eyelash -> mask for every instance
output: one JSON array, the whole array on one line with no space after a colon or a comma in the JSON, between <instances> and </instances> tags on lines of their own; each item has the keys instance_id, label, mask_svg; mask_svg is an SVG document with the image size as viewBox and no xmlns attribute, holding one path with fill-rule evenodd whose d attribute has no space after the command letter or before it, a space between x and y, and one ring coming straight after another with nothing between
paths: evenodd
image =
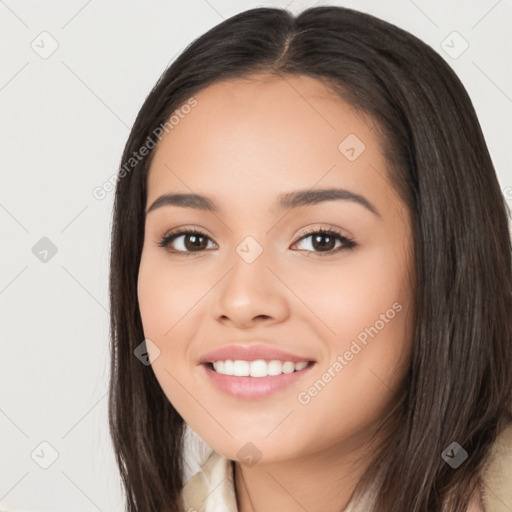
<instances>
[{"instance_id":1,"label":"eyelash","mask_svg":"<svg viewBox=\"0 0 512 512\"><path fill-rule=\"evenodd\" d=\"M354 249L358 244L352 239L342 234L338 231L332 228L328 229L319 228L319 229L302 232L298 240L293 245L312 235L317 234L332 236L337 239L340 240L343 245L335 249L327 251L305 251L312 252L321 256L327 256L335 254L342 251ZM170 232L163 236L158 243L159 247L165 248L178 237L184 235L191 235L204 237L210 239L207 235L199 230L192 228L192 229ZM172 249L168 249L171 253L186 256L205 251L179 251Z\"/></svg>"}]
</instances>

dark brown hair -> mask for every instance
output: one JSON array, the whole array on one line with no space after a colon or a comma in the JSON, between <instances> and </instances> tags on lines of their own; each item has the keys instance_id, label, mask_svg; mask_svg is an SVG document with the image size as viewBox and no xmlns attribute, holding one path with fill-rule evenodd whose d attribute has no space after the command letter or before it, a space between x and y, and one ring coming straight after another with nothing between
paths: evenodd
<instances>
[{"instance_id":1,"label":"dark brown hair","mask_svg":"<svg viewBox=\"0 0 512 512\"><path fill-rule=\"evenodd\" d=\"M172 114L195 93L220 80L249 77L260 72L282 76L298 74L317 78L378 124L390 170L389 177L410 210L413 226L416 318L413 353L402 396L396 410L398 425L359 483L366 486L384 463L388 466L378 498L378 512L438 512L448 493L453 496L453 512L464 511L490 447L501 429L512 420L512 290L511 247L506 204L472 103L459 79L443 59L415 36L375 17L346 8L325 6L307 9L295 16L283 9L258 8L242 12L217 25L188 46L159 79L142 106L131 131L121 160L123 165ZM154 150L131 170L119 173L113 214L110 286L111 316L111 374L109 404L109 426L130 512L167 511L181 511L183 420L165 396L150 366L142 365L133 352L144 339L137 297L137 277L144 236L147 174ZM440 454L455 440L469 453L469 457L456 471L443 461Z\"/></svg>"}]
</instances>

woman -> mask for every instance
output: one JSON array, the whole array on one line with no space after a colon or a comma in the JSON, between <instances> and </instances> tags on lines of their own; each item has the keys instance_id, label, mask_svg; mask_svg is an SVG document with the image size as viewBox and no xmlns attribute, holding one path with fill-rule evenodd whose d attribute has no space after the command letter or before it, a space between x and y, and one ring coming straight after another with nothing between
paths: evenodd
<instances>
[{"instance_id":1,"label":"woman","mask_svg":"<svg viewBox=\"0 0 512 512\"><path fill-rule=\"evenodd\" d=\"M126 144L116 190L111 259L112 365L110 395L110 427L130 511L234 510L427 512L436 511L493 511L512 506L507 474L512 471L511 390L512 386L511 249L506 207L474 109L461 83L441 57L411 34L366 14L338 7L315 7L293 16L285 10L257 8L233 16L191 43L162 76L142 106ZM214 450L197 475L185 483L183 438L187 428L197 434Z\"/></svg>"}]
</instances>

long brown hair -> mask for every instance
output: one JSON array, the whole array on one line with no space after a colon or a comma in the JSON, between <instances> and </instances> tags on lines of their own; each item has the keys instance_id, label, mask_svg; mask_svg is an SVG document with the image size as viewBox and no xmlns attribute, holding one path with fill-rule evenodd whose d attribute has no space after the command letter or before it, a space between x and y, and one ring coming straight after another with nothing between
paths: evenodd
<instances>
[{"instance_id":1,"label":"long brown hair","mask_svg":"<svg viewBox=\"0 0 512 512\"><path fill-rule=\"evenodd\" d=\"M154 149L130 168L125 165L170 117L174 111L199 91L219 80L246 77L259 72L308 75L321 81L362 112L375 120L380 130L390 170L389 178L412 213L415 254L415 302L416 320L413 354L397 416L398 425L363 477L358 489L370 482L384 462L388 467L377 500L379 512L429 512L440 510L448 492L454 498L452 511L463 512L491 445L504 425L512 421L512 288L511 249L507 207L472 103L459 79L443 59L415 36L375 17L346 8L326 6L307 9L296 16L283 9L257 8L242 12L217 25L188 46L159 79L142 106L131 131L122 156L115 195L110 268L111 339L111 373L109 403L109 425L129 512L181 511L180 490L183 484L183 420L161 390L152 369L134 357L134 350L144 339L137 297L137 277L144 236L147 175ZM470 456L456 471L443 461L441 454L455 440Z\"/></svg>"}]
</instances>

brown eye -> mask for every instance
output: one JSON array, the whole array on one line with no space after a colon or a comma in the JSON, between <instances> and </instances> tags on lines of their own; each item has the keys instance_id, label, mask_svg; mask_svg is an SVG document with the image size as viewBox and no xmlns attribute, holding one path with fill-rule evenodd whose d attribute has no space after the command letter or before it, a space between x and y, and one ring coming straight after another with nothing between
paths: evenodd
<instances>
[{"instance_id":1,"label":"brown eye","mask_svg":"<svg viewBox=\"0 0 512 512\"><path fill-rule=\"evenodd\" d=\"M169 234L163 237L158 244L161 247L168 247L171 252L181 253L188 254L186 253L200 252L207 249L207 242L211 239L199 230L188 230ZM175 243L175 248L170 246Z\"/></svg>"},{"instance_id":2,"label":"brown eye","mask_svg":"<svg viewBox=\"0 0 512 512\"><path fill-rule=\"evenodd\" d=\"M336 253L340 251L354 248L357 244L352 240L338 232L331 229L327 230L323 229L309 232L302 236L296 244L305 240L311 239L311 244L304 244L309 246L311 248L301 249L308 251L325 255ZM335 245L339 242L339 245Z\"/></svg>"}]
</instances>

